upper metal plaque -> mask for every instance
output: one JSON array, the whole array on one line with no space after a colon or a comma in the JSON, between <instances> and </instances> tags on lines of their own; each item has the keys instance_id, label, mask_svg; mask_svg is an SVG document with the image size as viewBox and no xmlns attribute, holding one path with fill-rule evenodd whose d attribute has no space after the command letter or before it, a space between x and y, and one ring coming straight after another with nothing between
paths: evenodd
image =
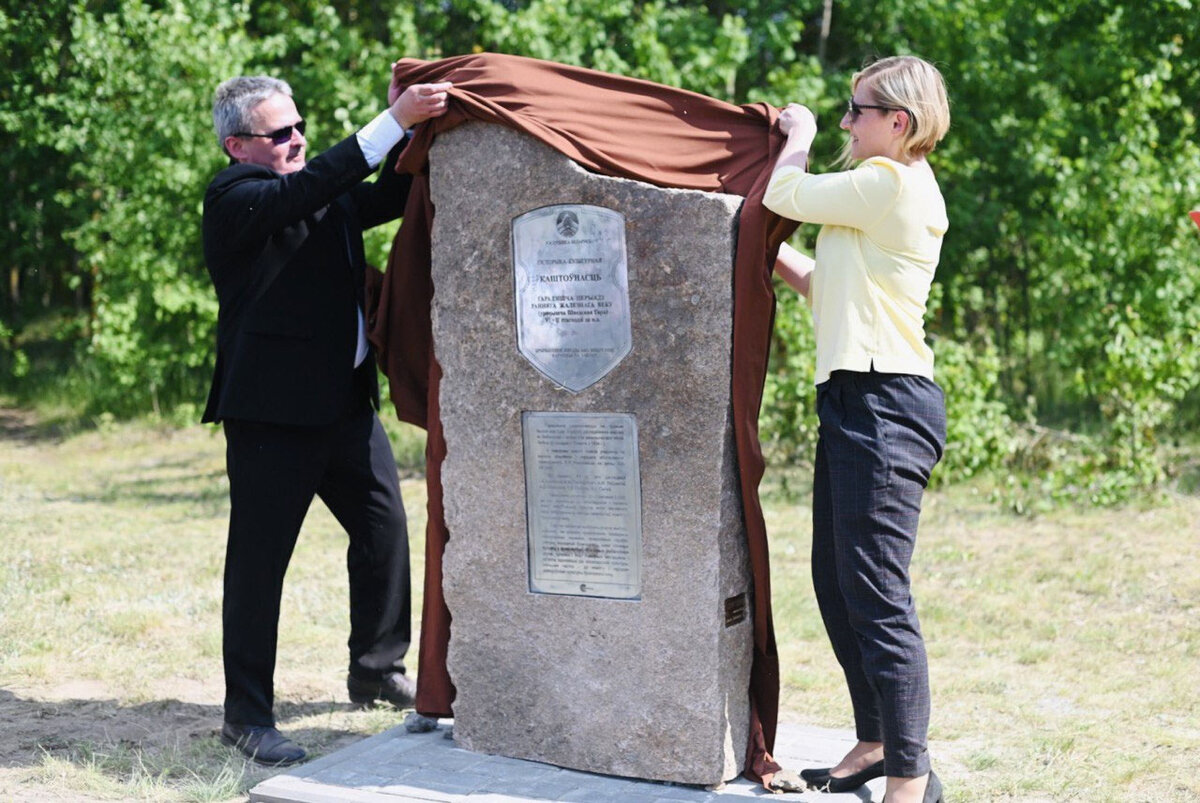
<instances>
[{"instance_id":1,"label":"upper metal plaque","mask_svg":"<svg viewBox=\"0 0 1200 803\"><path fill-rule=\"evenodd\" d=\"M594 205L563 204L537 208L512 220L512 239L518 350L538 371L559 385L577 394L606 376L632 350L624 218L619 212Z\"/></svg>"}]
</instances>

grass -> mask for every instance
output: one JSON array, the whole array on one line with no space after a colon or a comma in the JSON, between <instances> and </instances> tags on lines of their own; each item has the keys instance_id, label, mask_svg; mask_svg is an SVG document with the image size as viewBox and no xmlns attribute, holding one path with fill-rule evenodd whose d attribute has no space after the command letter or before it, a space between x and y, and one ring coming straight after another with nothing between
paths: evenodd
<instances>
[{"instance_id":1,"label":"grass","mask_svg":"<svg viewBox=\"0 0 1200 803\"><path fill-rule=\"evenodd\" d=\"M68 432L40 429L22 412L0 407L0 720L0 800L244 801L246 790L274 772L242 761L215 739L221 718L220 583L227 509L222 436L217 429L106 421ZM1159 504L1111 510L1065 510L1032 518L1006 514L968 487L929 496L913 575L930 653L934 703L931 737L934 762L959 801L1200 801L1200 644L1199 499L1178 494ZM286 585L277 676L280 725L318 756L400 723L400 713L382 709L358 711L345 702L346 587L343 533L319 503L305 524ZM773 568L774 617L782 664L782 721L850 728L848 701L814 606L809 579L809 516L803 478L772 470L764 489ZM410 521L414 578L422 577L425 496L422 480L412 475L401 482ZM419 436L392 426L400 454L420 453ZM414 610L420 611L420 581L414 584Z\"/></svg>"},{"instance_id":2,"label":"grass","mask_svg":"<svg viewBox=\"0 0 1200 803\"><path fill-rule=\"evenodd\" d=\"M218 428L99 422L96 428L63 434L26 426L11 409L3 411L0 447L0 718L10 725L0 733L0 799L242 801L245 790L273 773L238 759L215 738L221 721L220 590L228 507L222 436ZM401 723L402 715L385 709L359 711L348 704L344 689L348 591L344 565L344 533L319 502L308 515L285 586L276 682L280 725L317 756ZM423 482L410 477L401 481L413 539L414 610L420 611L425 497ZM401 452L416 435L391 427Z\"/></svg>"},{"instance_id":3,"label":"grass","mask_svg":"<svg viewBox=\"0 0 1200 803\"><path fill-rule=\"evenodd\" d=\"M914 569L914 588L930 655L933 700L932 751L941 773L970 800L1200 801L1200 693L1195 682L1200 673L1200 576L1194 563L1200 542L1200 502L1175 495L1164 504L1115 510L1063 511L1031 519L1002 513L967 489L928 496ZM768 531L774 534L772 560L775 619L783 669L783 710L821 724L849 727L847 699L836 682L839 670L828 651L807 580L809 542L806 504L780 505L767 496Z\"/></svg>"}]
</instances>

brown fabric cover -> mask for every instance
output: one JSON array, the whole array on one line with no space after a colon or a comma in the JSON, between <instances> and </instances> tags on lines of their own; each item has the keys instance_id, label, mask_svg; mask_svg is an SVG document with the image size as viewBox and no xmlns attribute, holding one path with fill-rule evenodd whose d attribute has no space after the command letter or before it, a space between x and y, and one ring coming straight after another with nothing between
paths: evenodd
<instances>
[{"instance_id":1,"label":"brown fabric cover","mask_svg":"<svg viewBox=\"0 0 1200 803\"><path fill-rule=\"evenodd\" d=\"M591 171L657 185L743 195L734 271L733 412L747 540L754 581L754 653L749 693L752 719L746 774L767 784L779 768L772 758L778 708L778 660L772 621L767 537L757 490L764 467L757 431L774 311L771 272L779 245L797 225L766 210L760 203L783 138L775 124L779 112L766 104L736 106L701 95L644 81L522 57L479 53L431 62L403 59L394 69L402 85L446 81L454 83L448 113L419 126L396 167L415 176L403 222L395 240L369 329L399 418L427 429L427 480L429 492L424 603L423 607L416 710L430 716L451 716L454 690L445 664L451 622L441 589L442 554L448 538L442 507L440 470L445 451L438 409L440 369L435 360L431 331L430 229L434 213L428 189L427 152L438 133L471 119L506 126L535 137ZM479 164L478 170L508 169L505 165Z\"/></svg>"}]
</instances>

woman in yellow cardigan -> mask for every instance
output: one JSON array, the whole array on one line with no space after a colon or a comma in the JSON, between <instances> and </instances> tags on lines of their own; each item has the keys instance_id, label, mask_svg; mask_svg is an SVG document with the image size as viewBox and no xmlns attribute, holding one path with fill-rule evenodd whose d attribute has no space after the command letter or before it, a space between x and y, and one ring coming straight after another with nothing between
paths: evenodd
<instances>
[{"instance_id":1,"label":"woman in yellow cardigan","mask_svg":"<svg viewBox=\"0 0 1200 803\"><path fill-rule=\"evenodd\" d=\"M819 430L814 479L812 575L818 603L834 652L845 673L853 706L858 744L834 767L800 773L809 786L834 792L848 791L886 774L886 803L941 801L942 785L931 769L926 743L930 705L926 654L910 589L909 571L923 491L945 443L945 398L933 378L933 355L925 340L923 317L947 222L944 202L926 157L949 129L949 109L942 76L931 64L914 57L892 57L875 62L852 77L852 97L840 126L850 134L839 166L858 165L852 169L818 175L807 172L808 153L817 129L814 115L804 106L790 104L779 119L786 140L764 199L764 206L786 218L822 224L812 260L784 245L776 269L788 283L808 298L814 319Z\"/></svg>"}]
</instances>

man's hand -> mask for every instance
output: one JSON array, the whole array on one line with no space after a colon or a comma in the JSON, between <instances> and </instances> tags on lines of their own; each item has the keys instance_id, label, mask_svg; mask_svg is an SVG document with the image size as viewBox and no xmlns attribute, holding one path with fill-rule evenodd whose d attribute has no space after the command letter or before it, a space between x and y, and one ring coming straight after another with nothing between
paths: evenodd
<instances>
[{"instance_id":1,"label":"man's hand","mask_svg":"<svg viewBox=\"0 0 1200 803\"><path fill-rule=\"evenodd\" d=\"M399 97L403 90L403 86L399 82L396 73L396 67L399 62L394 62L390 65L392 71L387 96L387 103L389 107L393 105Z\"/></svg>"},{"instance_id":2,"label":"man's hand","mask_svg":"<svg viewBox=\"0 0 1200 803\"><path fill-rule=\"evenodd\" d=\"M447 82L432 84L414 84L402 89L394 74L388 89L389 110L401 127L408 129L420 122L444 114L448 107L448 91L453 84Z\"/></svg>"}]
</instances>

